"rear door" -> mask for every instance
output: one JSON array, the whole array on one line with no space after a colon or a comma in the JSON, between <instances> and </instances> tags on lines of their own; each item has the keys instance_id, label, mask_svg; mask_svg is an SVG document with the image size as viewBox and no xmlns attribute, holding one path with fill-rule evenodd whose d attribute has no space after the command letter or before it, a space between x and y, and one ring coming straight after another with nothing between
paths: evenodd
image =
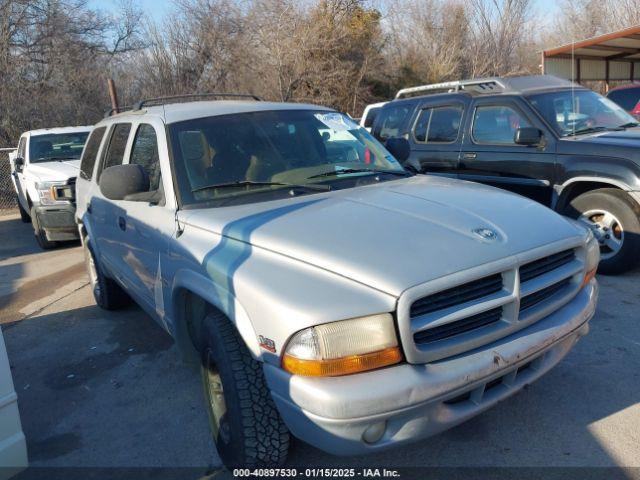
<instances>
[{"instance_id":1,"label":"rear door","mask_svg":"<svg viewBox=\"0 0 640 480\"><path fill-rule=\"evenodd\" d=\"M555 139L538 118L531 113L524 102L512 97L476 98L465 123L467 133L464 138L459 166L459 178L485 183L512 191L528 197L547 205L551 204L553 192L552 188L555 172ZM527 146L515 144L514 137L516 130L522 127L535 127L543 131L544 141L542 146Z\"/></svg>"},{"instance_id":2,"label":"rear door","mask_svg":"<svg viewBox=\"0 0 640 480\"><path fill-rule=\"evenodd\" d=\"M463 132L462 126L466 104L462 101L435 102L424 102L418 110L412 125L410 137L411 149L411 155L408 163L416 168L419 172L440 175L455 176L457 172Z\"/></svg>"}]
</instances>

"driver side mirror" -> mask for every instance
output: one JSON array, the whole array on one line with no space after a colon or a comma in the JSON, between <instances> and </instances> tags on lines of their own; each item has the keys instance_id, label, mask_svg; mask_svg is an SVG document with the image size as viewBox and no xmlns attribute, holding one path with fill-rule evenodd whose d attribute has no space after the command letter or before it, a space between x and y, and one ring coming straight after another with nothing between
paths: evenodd
<instances>
[{"instance_id":1,"label":"driver side mirror","mask_svg":"<svg viewBox=\"0 0 640 480\"><path fill-rule=\"evenodd\" d=\"M533 127L522 127L517 129L514 135L514 142L519 145L532 146L537 146L542 144L543 140L543 135L542 131L537 128Z\"/></svg>"},{"instance_id":2,"label":"driver side mirror","mask_svg":"<svg viewBox=\"0 0 640 480\"><path fill-rule=\"evenodd\" d=\"M400 163L404 163L409 158L411 151L410 143L406 138L400 137L395 137L393 138L389 138L385 143L386 148Z\"/></svg>"},{"instance_id":3,"label":"driver side mirror","mask_svg":"<svg viewBox=\"0 0 640 480\"><path fill-rule=\"evenodd\" d=\"M101 193L109 200L125 200L128 196L141 193L148 192L150 184L148 175L142 166L133 164L126 164L124 165L118 165L106 168L100 175L99 184Z\"/></svg>"},{"instance_id":4,"label":"driver side mirror","mask_svg":"<svg viewBox=\"0 0 640 480\"><path fill-rule=\"evenodd\" d=\"M20 173L23 171L24 167L24 158L20 157L16 157L14 160L15 171Z\"/></svg>"}]
</instances>

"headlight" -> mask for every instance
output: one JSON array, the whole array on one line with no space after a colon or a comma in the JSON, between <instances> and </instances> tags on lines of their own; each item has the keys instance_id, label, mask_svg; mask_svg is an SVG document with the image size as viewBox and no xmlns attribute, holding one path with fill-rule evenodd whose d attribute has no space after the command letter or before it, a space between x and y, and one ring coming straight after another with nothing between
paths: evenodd
<instances>
[{"instance_id":1,"label":"headlight","mask_svg":"<svg viewBox=\"0 0 640 480\"><path fill-rule=\"evenodd\" d=\"M593 233L589 230L585 252L585 274L582 285L583 287L587 285L591 279L595 277L600 259L600 247L598 242Z\"/></svg>"},{"instance_id":2,"label":"headlight","mask_svg":"<svg viewBox=\"0 0 640 480\"><path fill-rule=\"evenodd\" d=\"M396 336L392 315L386 313L314 326L297 332L288 342L282 360L282 365L285 370L293 374L312 376L336 376L362 372L398 363L403 360Z\"/></svg>"},{"instance_id":3,"label":"headlight","mask_svg":"<svg viewBox=\"0 0 640 480\"><path fill-rule=\"evenodd\" d=\"M67 182L61 181L46 181L44 182L38 182L35 184L38 194L40 203L43 205L51 205L63 202L69 199L64 198L58 198L57 187L65 186Z\"/></svg>"}]
</instances>

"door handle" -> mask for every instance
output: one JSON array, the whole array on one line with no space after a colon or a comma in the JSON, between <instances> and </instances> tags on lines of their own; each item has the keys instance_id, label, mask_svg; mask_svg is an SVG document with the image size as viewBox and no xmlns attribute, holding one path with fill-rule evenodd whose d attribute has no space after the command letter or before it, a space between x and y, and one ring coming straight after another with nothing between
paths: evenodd
<instances>
[{"instance_id":1,"label":"door handle","mask_svg":"<svg viewBox=\"0 0 640 480\"><path fill-rule=\"evenodd\" d=\"M118 224L119 228L123 231L126 231L126 222L125 218L120 216L119 218L118 216Z\"/></svg>"},{"instance_id":2,"label":"door handle","mask_svg":"<svg viewBox=\"0 0 640 480\"><path fill-rule=\"evenodd\" d=\"M463 154L463 158L466 159L474 159L477 157L477 153L473 152L467 152Z\"/></svg>"}]
</instances>

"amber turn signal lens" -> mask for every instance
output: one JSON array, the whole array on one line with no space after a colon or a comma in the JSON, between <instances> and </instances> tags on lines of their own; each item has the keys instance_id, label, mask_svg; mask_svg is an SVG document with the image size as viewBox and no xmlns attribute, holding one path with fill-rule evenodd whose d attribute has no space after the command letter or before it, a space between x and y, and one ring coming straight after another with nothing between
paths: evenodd
<instances>
[{"instance_id":1,"label":"amber turn signal lens","mask_svg":"<svg viewBox=\"0 0 640 480\"><path fill-rule=\"evenodd\" d=\"M313 360L299 359L287 354L283 355L282 364L283 368L290 373L299 375L312 376L338 376L352 374L371 370L395 364L402 361L402 356L399 347L391 347L383 350L365 354L349 356L335 359L323 360Z\"/></svg>"},{"instance_id":2,"label":"amber turn signal lens","mask_svg":"<svg viewBox=\"0 0 640 480\"><path fill-rule=\"evenodd\" d=\"M595 268L591 270L587 272L586 272L582 283L581 288L585 287L595 276L596 274L597 268Z\"/></svg>"}]
</instances>

